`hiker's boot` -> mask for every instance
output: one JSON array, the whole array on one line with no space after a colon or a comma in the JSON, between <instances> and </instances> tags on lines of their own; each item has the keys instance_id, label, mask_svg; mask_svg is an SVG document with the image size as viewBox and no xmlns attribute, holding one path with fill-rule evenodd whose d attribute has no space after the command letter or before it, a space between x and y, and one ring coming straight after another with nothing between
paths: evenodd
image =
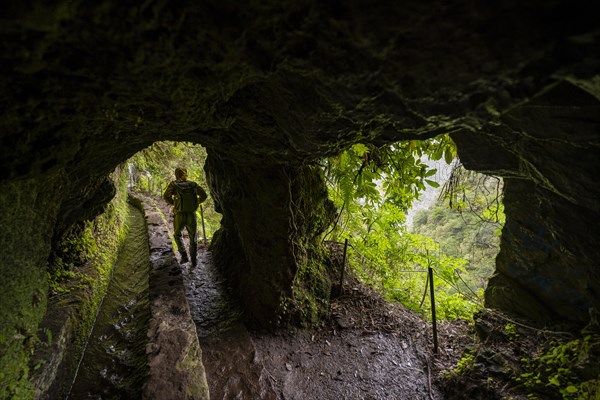
<instances>
[{"instance_id":1,"label":"hiker's boot","mask_svg":"<svg viewBox=\"0 0 600 400\"><path fill-rule=\"evenodd\" d=\"M188 256L186 252L181 252L181 257L180 262L181 264L186 263L189 261Z\"/></svg>"}]
</instances>

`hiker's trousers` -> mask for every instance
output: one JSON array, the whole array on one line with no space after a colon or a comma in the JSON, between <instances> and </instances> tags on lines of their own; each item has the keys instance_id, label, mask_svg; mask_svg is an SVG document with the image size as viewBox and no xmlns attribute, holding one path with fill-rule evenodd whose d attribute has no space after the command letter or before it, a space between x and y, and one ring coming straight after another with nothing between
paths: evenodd
<instances>
[{"instance_id":1,"label":"hiker's trousers","mask_svg":"<svg viewBox=\"0 0 600 400\"><path fill-rule=\"evenodd\" d=\"M185 248L182 239L182 232L185 227L188 233L190 244L190 256L195 257L197 250L197 224L195 212L175 212L174 217L174 238L178 249L181 254L185 253Z\"/></svg>"}]
</instances>

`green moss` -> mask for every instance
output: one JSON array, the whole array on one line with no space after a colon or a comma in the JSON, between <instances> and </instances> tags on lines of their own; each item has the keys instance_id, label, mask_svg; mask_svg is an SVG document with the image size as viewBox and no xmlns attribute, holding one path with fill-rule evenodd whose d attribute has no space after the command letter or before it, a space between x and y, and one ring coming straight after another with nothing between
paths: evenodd
<instances>
[{"instance_id":1,"label":"green moss","mask_svg":"<svg viewBox=\"0 0 600 400\"><path fill-rule=\"evenodd\" d=\"M29 374L28 360L33 352L38 339L36 334L38 325L46 310L46 301L47 285L45 271L38 266L43 264L49 250L48 241L44 234L51 223L47 215L52 215L56 207L36 180L31 179L3 184L0 188L0 224L3 228L0 234L0 285L2 292L0 296L0 398L12 398L27 399L33 397L33 389L28 380ZM47 185L51 188L52 182L48 179ZM36 211L34 205L42 210Z\"/></svg>"},{"instance_id":2,"label":"green moss","mask_svg":"<svg viewBox=\"0 0 600 400\"><path fill-rule=\"evenodd\" d=\"M322 169L314 167L308 167L296 175L296 179L290 182L290 192L292 196L291 209L293 213L292 229L291 236L297 269L292 286L292 298L281 301L283 312L291 315L293 323L305 326L315 326L321 317L326 313L332 286L325 255L325 251L322 245L322 235L333 219L332 208L328 207L327 192L323 182Z\"/></svg>"},{"instance_id":3,"label":"green moss","mask_svg":"<svg viewBox=\"0 0 600 400\"><path fill-rule=\"evenodd\" d=\"M118 187L116 196L108 205L106 211L91 221L85 222L81 228L77 228L61 240L63 257L57 257L56 262L52 267L51 282L52 293L75 303L75 312L71 315L75 341L68 351L66 368L74 373L87 341L98 311L106 292L119 251L127 232L127 227L125 222L128 210L127 206L126 173L115 172L113 178L118 179ZM65 264L64 259L70 259L69 263ZM76 265L77 261L83 264ZM60 299L56 304L61 304ZM64 279L55 279L59 277Z\"/></svg>"},{"instance_id":4,"label":"green moss","mask_svg":"<svg viewBox=\"0 0 600 400\"><path fill-rule=\"evenodd\" d=\"M454 370L450 371L450 373L461 374L468 374L471 370L475 361L475 354L469 351L465 351L462 356Z\"/></svg>"},{"instance_id":5,"label":"green moss","mask_svg":"<svg viewBox=\"0 0 600 400\"><path fill-rule=\"evenodd\" d=\"M43 375L42 370L53 367L44 365L47 352L65 348L57 342L66 339L59 334L64 324L70 329L73 342L66 350L65 363L61 366L61 370L74 372L99 307L105 294L114 264L126 232L125 219L127 211L126 175L117 170L112 176L119 181L117 195L108 205L105 212L93 220L81 223L71 228L55 246L47 271L41 270L39 279L30 281L40 304L39 309L31 308L28 315L21 313L19 321L30 321L20 340L4 341L5 335L0 336L0 343L6 342L14 347L7 352L7 362L2 361L0 398L13 398L26 399L34 397L33 383L37 374ZM61 322L47 321L38 326L45 312L50 316L63 315L70 320ZM46 390L48 383L34 385L40 390ZM53 340L57 346L52 348L43 343L48 341L51 345ZM67 388L57 388L59 393ZM47 298L48 293L48 310L46 310ZM61 386L70 382L60 382ZM31 358L36 349L35 358ZM65 314L66 309L72 310ZM39 337L46 337L42 341ZM22 289L28 286L22 285Z\"/></svg>"},{"instance_id":6,"label":"green moss","mask_svg":"<svg viewBox=\"0 0 600 400\"><path fill-rule=\"evenodd\" d=\"M306 327L316 325L321 317L326 313L331 289L331 282L322 256L312 255L301 262L300 267L296 275L292 289L293 294L291 302L296 314L297 323Z\"/></svg>"},{"instance_id":7,"label":"green moss","mask_svg":"<svg viewBox=\"0 0 600 400\"><path fill-rule=\"evenodd\" d=\"M176 369L182 371L199 371L195 378L186 385L187 395L189 399L205 399L209 398L209 390L203 366L201 362L202 358L200 347L197 345L193 345L193 340L184 348L185 352L175 366Z\"/></svg>"}]
</instances>

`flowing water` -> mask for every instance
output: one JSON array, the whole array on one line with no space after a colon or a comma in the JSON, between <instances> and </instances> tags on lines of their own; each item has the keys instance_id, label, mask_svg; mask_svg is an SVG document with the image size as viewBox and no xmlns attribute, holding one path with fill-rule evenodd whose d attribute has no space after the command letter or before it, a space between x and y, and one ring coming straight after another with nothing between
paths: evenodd
<instances>
[{"instance_id":1,"label":"flowing water","mask_svg":"<svg viewBox=\"0 0 600 400\"><path fill-rule=\"evenodd\" d=\"M141 390L147 374L147 366L145 352L147 325L150 313L148 297L149 251L147 231L143 214L135 207L128 205L129 209L127 220L129 230L122 249L119 255L107 293L102 303L68 399L141 399Z\"/></svg>"}]
</instances>

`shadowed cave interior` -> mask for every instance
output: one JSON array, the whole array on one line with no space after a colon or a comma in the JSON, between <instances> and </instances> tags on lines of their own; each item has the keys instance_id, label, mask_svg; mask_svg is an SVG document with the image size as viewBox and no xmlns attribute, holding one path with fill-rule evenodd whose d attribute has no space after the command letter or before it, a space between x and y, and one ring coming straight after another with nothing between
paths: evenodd
<instances>
[{"instance_id":1,"label":"shadowed cave interior","mask_svg":"<svg viewBox=\"0 0 600 400\"><path fill-rule=\"evenodd\" d=\"M282 321L303 324L301 311L281 308L287 298L327 296L328 283L304 288L293 287L294 278L319 255L320 236L332 223L322 171L315 163L356 143L384 144L451 134L465 168L503 177L506 220L494 274L485 293L486 305L543 323L568 321L582 327L590 321L590 309L600 309L599 232L600 192L598 188L600 132L600 34L598 13L591 3L555 1L519 2L334 2L172 2L126 5L117 1L78 3L67 1L9 3L1 18L1 105L0 274L3 292L0 310L2 364L8 366L4 377L27 380L28 345L45 313L48 287L47 264L54 247L72 226L101 214L116 192L111 171L134 154L158 140L190 141L207 148L206 172L210 190L224 217L211 245L215 261L246 308L246 317L253 326L272 327ZM299 242L307 251L298 259L295 247ZM291 231L289 220L297 215L296 230Z\"/></svg>"}]
</instances>

